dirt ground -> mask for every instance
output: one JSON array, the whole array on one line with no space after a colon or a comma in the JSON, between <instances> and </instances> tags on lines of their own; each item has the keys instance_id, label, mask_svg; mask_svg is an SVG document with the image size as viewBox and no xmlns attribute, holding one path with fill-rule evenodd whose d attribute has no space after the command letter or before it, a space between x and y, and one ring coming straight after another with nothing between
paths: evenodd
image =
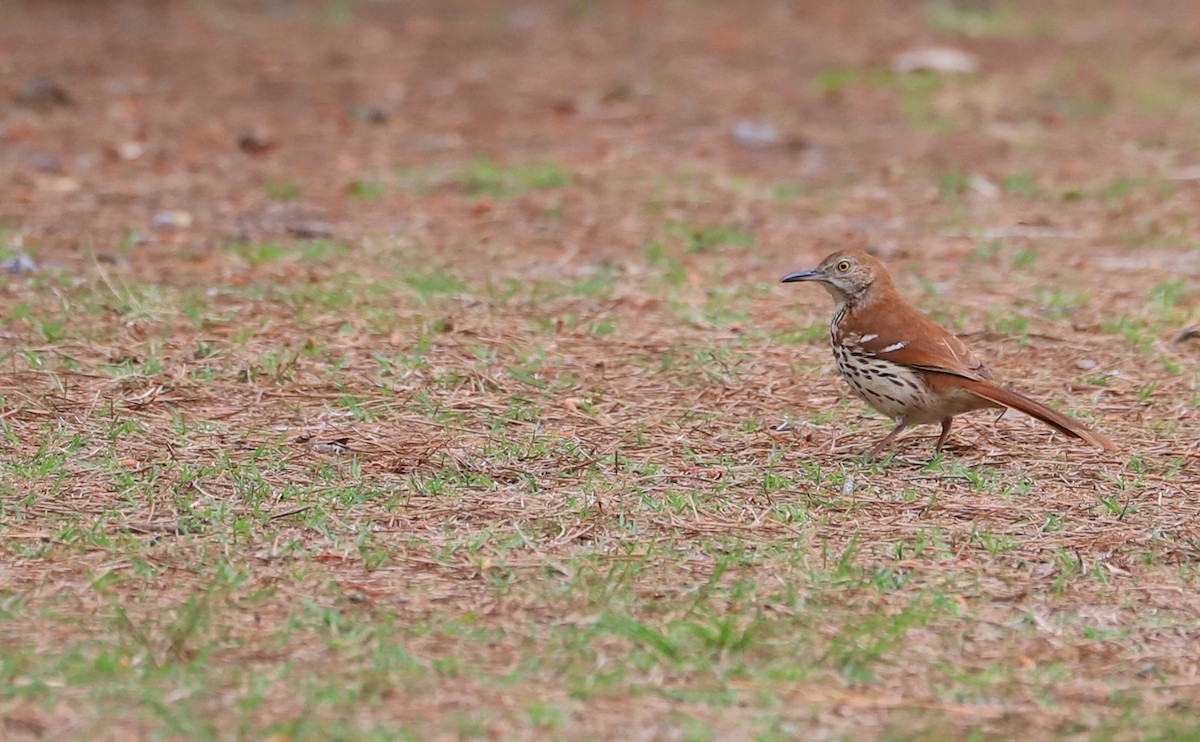
<instances>
[{"instance_id":1,"label":"dirt ground","mask_svg":"<svg viewBox=\"0 0 1200 742\"><path fill-rule=\"evenodd\" d=\"M1189 2L863 2L279 0L0 0L0 737L8 739L929 739L1178 739L1200 734L1198 415L1200 208L1200 8ZM964 338L1003 382L1095 425L1123 448L1109 456L1018 415L962 417L946 455L932 455L933 429L910 430L881 464L860 456L891 424L848 395L826 343L830 298L812 286L777 283L841 245L866 246L890 265L901 293ZM940 48L966 70L909 70L904 54Z\"/></svg>"}]
</instances>

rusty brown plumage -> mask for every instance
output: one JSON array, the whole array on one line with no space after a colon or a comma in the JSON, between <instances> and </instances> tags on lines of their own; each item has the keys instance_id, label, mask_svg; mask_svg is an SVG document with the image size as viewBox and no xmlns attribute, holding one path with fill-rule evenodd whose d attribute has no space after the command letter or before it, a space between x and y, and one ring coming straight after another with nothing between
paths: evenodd
<instances>
[{"instance_id":1,"label":"rusty brown plumage","mask_svg":"<svg viewBox=\"0 0 1200 742\"><path fill-rule=\"evenodd\" d=\"M1059 431L1114 453L1118 448L1108 438L1073 419L1023 395L995 384L988 369L960 339L947 331L899 296L884 265L864 251L848 250L831 253L815 269L788 274L782 282L814 281L820 283L836 300L829 334L838 368L857 396L896 422L895 428L871 450L869 457L874 458L908 425L940 423L943 428L936 445L940 451L949 433L953 417L976 409L1009 407L1035 417Z\"/></svg>"}]
</instances>

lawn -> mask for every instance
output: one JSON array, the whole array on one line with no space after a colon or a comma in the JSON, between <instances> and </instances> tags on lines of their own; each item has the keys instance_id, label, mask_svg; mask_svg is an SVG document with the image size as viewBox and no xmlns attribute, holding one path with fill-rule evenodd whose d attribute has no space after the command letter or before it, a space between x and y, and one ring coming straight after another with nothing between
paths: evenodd
<instances>
[{"instance_id":1,"label":"lawn","mask_svg":"<svg viewBox=\"0 0 1200 742\"><path fill-rule=\"evenodd\" d=\"M1191 739L1200 737L1200 339L1188 336L1200 305L1200 12L1175 2L656 2L363 0L74 3L0 0L0 739L511 740ZM849 395L828 347L829 296L810 285L779 285L778 278L844 245L866 246L889 265L901 293L967 341L1003 383L1096 426L1123 448L1108 455L1019 415L960 417L945 453L932 453L937 427L910 430L882 462L861 456L892 424ZM905 71L894 62L901 53L937 47L969 53L974 72Z\"/></svg>"}]
</instances>

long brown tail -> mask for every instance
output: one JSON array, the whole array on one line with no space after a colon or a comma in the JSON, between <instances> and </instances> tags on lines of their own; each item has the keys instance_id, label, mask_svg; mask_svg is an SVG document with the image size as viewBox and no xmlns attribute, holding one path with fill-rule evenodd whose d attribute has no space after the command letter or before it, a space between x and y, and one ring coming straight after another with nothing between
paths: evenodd
<instances>
[{"instance_id":1,"label":"long brown tail","mask_svg":"<svg viewBox=\"0 0 1200 742\"><path fill-rule=\"evenodd\" d=\"M1015 409L1040 420L1066 435L1084 440L1109 452L1118 452L1118 448L1110 439L1077 421L1042 404L1013 391L985 381L978 381L964 385L971 393L1002 406Z\"/></svg>"}]
</instances>

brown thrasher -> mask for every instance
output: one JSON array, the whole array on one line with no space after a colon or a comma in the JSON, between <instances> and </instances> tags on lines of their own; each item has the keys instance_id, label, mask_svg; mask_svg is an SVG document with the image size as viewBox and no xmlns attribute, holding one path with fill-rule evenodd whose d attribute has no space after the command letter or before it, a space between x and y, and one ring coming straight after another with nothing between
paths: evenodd
<instances>
[{"instance_id":1,"label":"brown thrasher","mask_svg":"<svg viewBox=\"0 0 1200 742\"><path fill-rule=\"evenodd\" d=\"M897 426L870 451L867 459L874 459L909 425L940 423L942 429L935 448L940 451L949 433L954 415L985 408L1013 408L1041 420L1057 430L1115 453L1117 448L1112 441L1075 420L991 381L992 375L963 342L905 301L897 292L883 263L865 252L854 250L831 253L815 269L791 273L782 278L782 282L818 281L837 302L830 326L830 338L838 370L857 396L878 411L894 419Z\"/></svg>"}]
</instances>

